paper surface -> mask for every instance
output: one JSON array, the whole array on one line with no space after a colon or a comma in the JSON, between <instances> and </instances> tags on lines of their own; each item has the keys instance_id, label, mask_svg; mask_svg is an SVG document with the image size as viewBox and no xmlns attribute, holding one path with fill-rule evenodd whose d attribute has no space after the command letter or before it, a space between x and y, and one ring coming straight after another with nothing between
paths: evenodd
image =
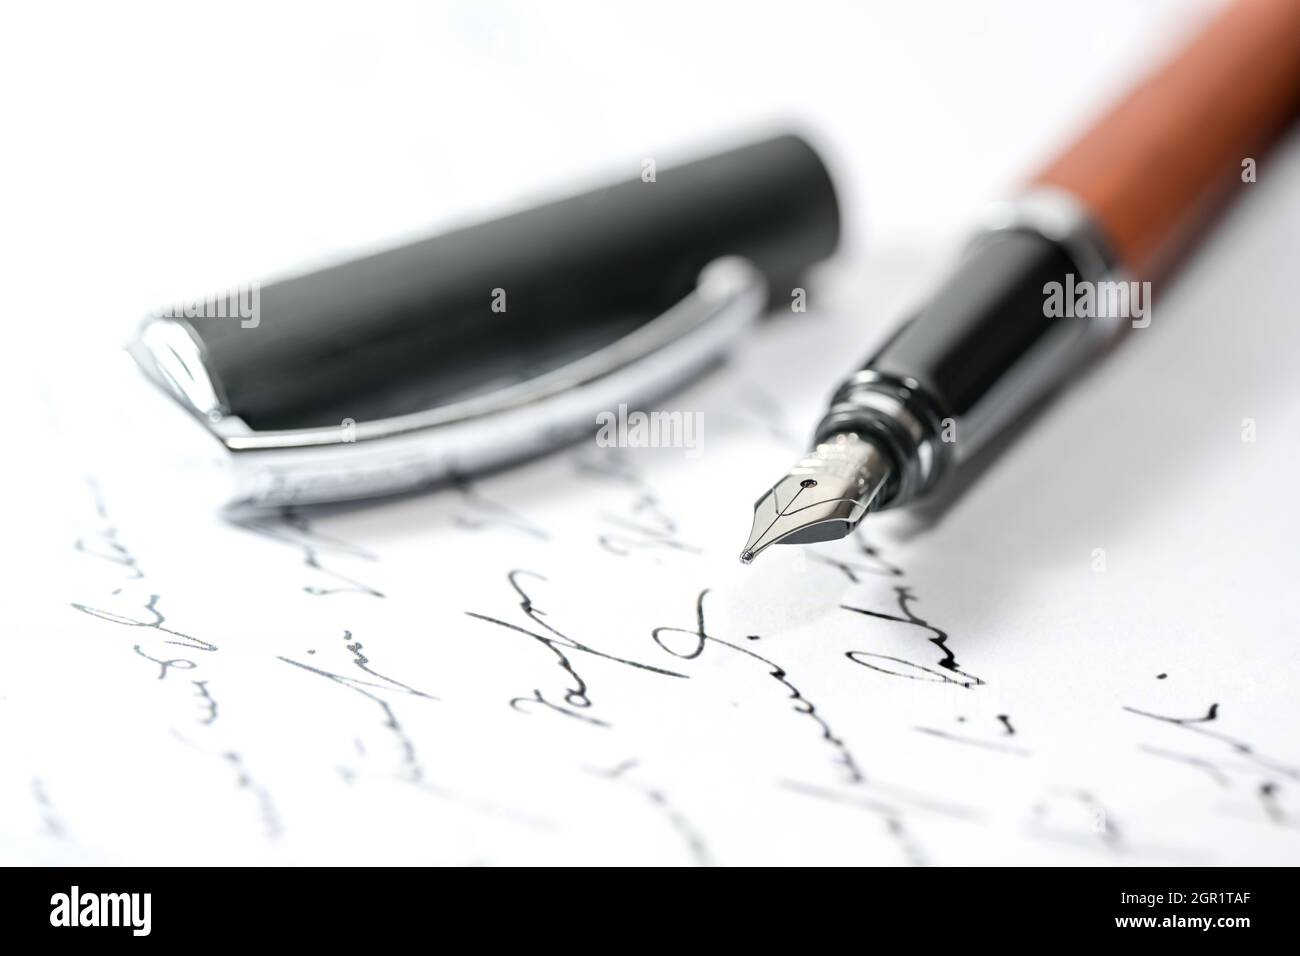
<instances>
[{"instance_id":1,"label":"paper surface","mask_svg":"<svg viewBox=\"0 0 1300 956\"><path fill-rule=\"evenodd\" d=\"M16 512L0 695L0 855L9 863L1097 863L1295 863L1300 857L1300 757L1294 689L1300 633L1293 605L1300 398L1289 371L1300 337L1286 309L1289 275L1266 264L1295 241L1296 200L1290 212L1236 216L1187 281L1157 303L1153 322L1065 396L935 521L918 514L880 515L854 539L810 548L772 548L748 568L738 562L752 502L797 455L829 389L914 294L931 265L877 260L860 281L846 267L811 288L808 313L777 315L745 343L732 363L662 406L704 416L698 455L681 449L600 448L592 441L464 486L328 515L296 514L233 527L197 501L186 468L145 474L112 440L122 421L57 377L33 399L40 494ZM1250 335L1226 314L1250 313Z\"/></svg>"},{"instance_id":2,"label":"paper surface","mask_svg":"<svg viewBox=\"0 0 1300 956\"><path fill-rule=\"evenodd\" d=\"M5 400L4 630L0 637L0 863L866 863L1295 863L1300 861L1300 618L1297 614L1300 332L1292 277L1300 241L1300 143L1260 159L1259 177L1175 286L1157 290L1151 325L1057 401L942 515L880 515L858 539L805 549L773 547L747 569L738 562L754 499L797 457L832 388L924 291L957 234L1182 37L1211 2L1087 3L998 5L869 4L729 5L561 5L383 6L365 30L349 8L195 8L130 19L88 5L75 19L31 5L0 65L10 86L42 93L14 99L2 256L9 267ZM786 117L825 152L844 204L845 247L835 268L808 281L808 313L779 312L720 370L663 406L704 416L699 453L583 445L462 487L338 513L233 528L216 518L188 461L155 464L126 384L101 367L140 314L182 296L340 259L613 179L731 145ZM159 50L180 50L199 68L158 71ZM74 343L96 345L83 371L69 360Z\"/></svg>"}]
</instances>

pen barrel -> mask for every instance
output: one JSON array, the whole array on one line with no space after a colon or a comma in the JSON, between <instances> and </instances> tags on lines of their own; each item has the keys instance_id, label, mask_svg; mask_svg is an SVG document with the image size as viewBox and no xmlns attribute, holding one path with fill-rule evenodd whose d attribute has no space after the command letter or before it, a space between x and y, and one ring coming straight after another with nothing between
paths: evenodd
<instances>
[{"instance_id":1,"label":"pen barrel","mask_svg":"<svg viewBox=\"0 0 1300 956\"><path fill-rule=\"evenodd\" d=\"M1230 5L1172 59L1118 103L1037 177L1015 217L1024 221L981 238L934 297L840 388L817 432L819 442L838 432L853 431L873 441L893 458L895 476L880 497L880 508L903 504L933 488L951 468L977 454L1001 428L1025 413L1128 321L1139 328L1149 320L1149 285L1128 278L1153 279L1171 266L1203 221L1235 189L1252 180L1246 167L1300 112L1300 3L1295 0L1240 0Z\"/></svg>"},{"instance_id":2,"label":"pen barrel","mask_svg":"<svg viewBox=\"0 0 1300 956\"><path fill-rule=\"evenodd\" d=\"M262 287L257 322L199 319L188 322L200 343L207 372L224 394L227 410L257 430L337 425L343 417L359 421L415 410L538 371L557 354L605 342L664 310L692 290L703 267L721 256L741 255L756 264L774 290L794 281L808 266L832 253L839 238L839 214L831 182L821 159L802 139L787 134L665 170L638 161L636 179Z\"/></svg>"},{"instance_id":3,"label":"pen barrel","mask_svg":"<svg viewBox=\"0 0 1300 956\"><path fill-rule=\"evenodd\" d=\"M1155 278L1169 267L1197 232L1199 224L1232 194L1254 180L1247 168L1300 111L1300 3L1295 0L1239 0L1222 11L1172 59L1148 77L1089 128L1036 178L1033 185L1063 189L1082 202L1110 241L1124 267L1141 278Z\"/></svg>"}]
</instances>

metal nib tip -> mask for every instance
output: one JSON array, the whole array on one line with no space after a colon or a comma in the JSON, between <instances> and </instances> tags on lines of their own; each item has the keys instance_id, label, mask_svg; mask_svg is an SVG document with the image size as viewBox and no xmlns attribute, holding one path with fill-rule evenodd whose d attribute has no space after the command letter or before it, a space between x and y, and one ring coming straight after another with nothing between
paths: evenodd
<instances>
[{"instance_id":1,"label":"metal nib tip","mask_svg":"<svg viewBox=\"0 0 1300 956\"><path fill-rule=\"evenodd\" d=\"M750 564L759 553L774 543L803 544L832 540L846 536L858 525L892 475L890 461L877 447L854 433L841 433L820 444L756 502L750 537L741 554L741 563Z\"/></svg>"}]
</instances>

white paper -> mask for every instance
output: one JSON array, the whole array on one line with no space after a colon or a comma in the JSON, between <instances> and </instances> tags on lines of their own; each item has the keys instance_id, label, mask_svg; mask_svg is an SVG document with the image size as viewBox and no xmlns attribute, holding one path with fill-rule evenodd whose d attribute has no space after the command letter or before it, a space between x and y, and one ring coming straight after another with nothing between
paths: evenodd
<instances>
[{"instance_id":1,"label":"white paper","mask_svg":"<svg viewBox=\"0 0 1300 956\"><path fill-rule=\"evenodd\" d=\"M873 517L853 539L812 548L772 548L748 568L737 562L753 499L794 459L832 383L901 310L932 264L876 263L861 283L844 267L812 287L809 313L779 315L746 341L732 363L662 406L704 415L700 450L577 447L467 485L363 508L231 526L200 501L192 469L146 467L116 443L125 418L96 407L85 380L69 372L30 397L39 491L16 507L0 694L0 854L12 863L653 863L658 864L1295 863L1300 853L1300 758L1294 690L1300 634L1294 607L1300 395L1288 377L1300 335L1285 308L1287 274L1249 264L1294 238L1295 215L1240 220L1205 255L1217 263L1158 301L1153 323L1052 407L944 514ZM1239 326L1243 271L1250 271L1250 335Z\"/></svg>"},{"instance_id":2,"label":"white paper","mask_svg":"<svg viewBox=\"0 0 1300 956\"><path fill-rule=\"evenodd\" d=\"M737 562L752 502L800 452L831 388L923 291L954 234L1193 27L1205 2L1044 4L1021 0L994 13L967 5L806 3L794 20L783 7L674 5L620 10L609 4L384 7L366 30L346 8L202 9L129 19L89 4L74 17L26 7L0 66L8 86L41 93L11 99L2 257L6 267L5 423L4 629L0 632L0 861L8 863L1293 863L1300 862L1298 521L1300 332L1292 277L1300 241L1300 150L1260 157L1259 178L1175 288L1158 291L1152 323L1053 407L933 526L903 514L873 518L860 541L768 551L749 569ZM147 308L236 281L335 260L566 192L584 176L621 178L731 144L785 116L826 153L844 205L845 247L835 271L808 281L809 313L779 316L744 343L732 364L664 405L705 415L701 455L582 446L458 489L251 531L216 520L190 463L153 464L125 381L108 375L106 351ZM77 342L107 343L77 370L68 351ZM199 68L159 70L172 50Z\"/></svg>"}]
</instances>

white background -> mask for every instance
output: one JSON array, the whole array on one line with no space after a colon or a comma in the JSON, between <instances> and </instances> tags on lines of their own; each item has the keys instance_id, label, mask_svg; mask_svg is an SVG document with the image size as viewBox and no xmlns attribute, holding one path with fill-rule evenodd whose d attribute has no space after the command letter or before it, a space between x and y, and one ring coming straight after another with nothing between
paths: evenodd
<instances>
[{"instance_id":1,"label":"white background","mask_svg":"<svg viewBox=\"0 0 1300 956\"><path fill-rule=\"evenodd\" d=\"M637 175L644 157L668 162L785 126L804 131L827 156L846 205L847 259L860 269L903 250L941 257L987 203L1008 193L1097 108L1186 33L1207 3L1114 0L866 3L561 3L36 4L7 8L0 36L0 78L3 82L4 250L12 315L27 332L57 324L60 337L119 343L143 314L179 297L302 268L608 179Z\"/></svg>"}]
</instances>

